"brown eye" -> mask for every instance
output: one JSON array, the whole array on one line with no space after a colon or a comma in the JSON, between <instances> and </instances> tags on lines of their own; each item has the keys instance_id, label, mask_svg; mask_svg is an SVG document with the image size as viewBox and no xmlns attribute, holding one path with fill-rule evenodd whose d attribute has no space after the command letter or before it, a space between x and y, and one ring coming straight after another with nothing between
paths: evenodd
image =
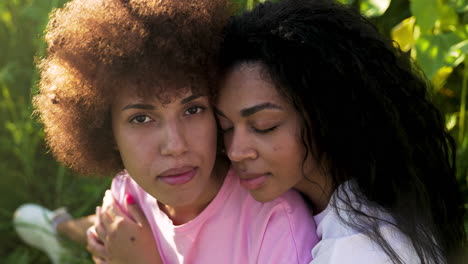
<instances>
[{"instance_id":1,"label":"brown eye","mask_svg":"<svg viewBox=\"0 0 468 264\"><path fill-rule=\"evenodd\" d=\"M198 106L194 106L189 108L185 111L184 115L185 114L186 115L190 115L197 114L203 111L205 109L202 107Z\"/></svg>"},{"instance_id":2,"label":"brown eye","mask_svg":"<svg viewBox=\"0 0 468 264\"><path fill-rule=\"evenodd\" d=\"M140 123L138 124L145 123L146 123L152 120L149 117L145 115L139 115L134 117L130 120L130 122L135 123Z\"/></svg>"}]
</instances>

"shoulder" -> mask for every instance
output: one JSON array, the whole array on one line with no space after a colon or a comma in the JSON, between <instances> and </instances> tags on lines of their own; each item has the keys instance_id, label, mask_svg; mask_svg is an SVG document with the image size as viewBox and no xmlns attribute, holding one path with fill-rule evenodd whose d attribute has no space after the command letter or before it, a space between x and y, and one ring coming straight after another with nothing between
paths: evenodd
<instances>
[{"instance_id":1,"label":"shoulder","mask_svg":"<svg viewBox=\"0 0 468 264\"><path fill-rule=\"evenodd\" d=\"M129 182L133 181L132 179L126 170L123 170L121 171L115 175L112 181L112 185L124 185L129 183Z\"/></svg>"},{"instance_id":2,"label":"shoulder","mask_svg":"<svg viewBox=\"0 0 468 264\"><path fill-rule=\"evenodd\" d=\"M309 263L311 259L311 250L318 240L316 233L316 227L312 215L303 199L296 191L292 190L285 193L276 199L268 202L260 202L255 200L246 189L240 186L237 176L230 173L227 178L230 191L226 201L223 205L223 211L229 211L230 216L236 221L233 225L237 225L244 235L242 239L247 246L251 262L256 263Z\"/></svg>"},{"instance_id":3,"label":"shoulder","mask_svg":"<svg viewBox=\"0 0 468 264\"><path fill-rule=\"evenodd\" d=\"M229 171L219 196L224 196L223 203L223 208L232 212L236 211L235 214L240 215L242 219L248 219L249 221L258 225L265 225L274 220L282 223L283 227L291 225L294 229L296 226L303 226L312 224L314 231L315 227L313 218L305 202L299 193L293 190L289 190L274 200L266 202L262 202L256 201L248 191L240 185L238 177L231 171Z\"/></svg>"},{"instance_id":4,"label":"shoulder","mask_svg":"<svg viewBox=\"0 0 468 264\"><path fill-rule=\"evenodd\" d=\"M318 234L322 237L319 243L312 249L313 264L370 264L393 263L391 259L376 242L371 239L365 234L358 232L347 226L339 220L333 210L330 210L318 224ZM379 228L383 237L400 257L403 259L404 263L419 263L419 259L408 238L394 226L390 224L386 224Z\"/></svg>"},{"instance_id":5,"label":"shoulder","mask_svg":"<svg viewBox=\"0 0 468 264\"><path fill-rule=\"evenodd\" d=\"M343 237L330 239L323 239L316 245L312 251L313 260L310 264L368 264L393 263L390 257L384 252L382 248L368 237L360 233L355 234ZM414 250L407 239L401 237L401 234L396 234L392 232L386 234L387 231L383 231L384 237L397 254L403 259L404 263L419 263L419 260Z\"/></svg>"},{"instance_id":6,"label":"shoulder","mask_svg":"<svg viewBox=\"0 0 468 264\"><path fill-rule=\"evenodd\" d=\"M248 239L258 246L255 251L258 253L257 263L308 263L311 259L311 250L318 241L316 233L316 227L313 218L301 196L294 191L290 191L270 202L262 203L256 201L249 195L252 205L250 208L253 212L250 226L253 232Z\"/></svg>"},{"instance_id":7,"label":"shoulder","mask_svg":"<svg viewBox=\"0 0 468 264\"><path fill-rule=\"evenodd\" d=\"M120 172L115 176L114 177L112 181L111 188L112 193L117 200L119 201L124 199L126 194L131 194L136 198L141 195L145 193L143 189L134 181L128 173L125 170Z\"/></svg>"},{"instance_id":8,"label":"shoulder","mask_svg":"<svg viewBox=\"0 0 468 264\"><path fill-rule=\"evenodd\" d=\"M266 219L275 220L283 222L283 227L289 226L291 230L300 229L307 227L308 231L313 229L315 234L315 223L313 218L312 213L303 199L300 194L293 190L290 190L285 193L279 197L272 201L264 203L257 202L249 195L250 199L254 200L256 203L260 204L264 212Z\"/></svg>"}]
</instances>

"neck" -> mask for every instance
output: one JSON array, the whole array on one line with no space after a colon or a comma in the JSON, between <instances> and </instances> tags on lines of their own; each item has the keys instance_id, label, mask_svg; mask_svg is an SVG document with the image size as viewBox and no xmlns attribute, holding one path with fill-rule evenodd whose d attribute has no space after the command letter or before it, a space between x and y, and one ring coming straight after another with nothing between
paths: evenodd
<instances>
[{"instance_id":1,"label":"neck","mask_svg":"<svg viewBox=\"0 0 468 264\"><path fill-rule=\"evenodd\" d=\"M172 220L174 225L181 225L186 223L190 221L199 215L211 202L216 196L224 181L224 178L227 173L228 168L228 164L221 161L216 163L211 176L212 180L205 190L198 199L190 204L182 206L178 206L174 207L169 205L162 204L158 202L160 209Z\"/></svg>"},{"instance_id":2,"label":"neck","mask_svg":"<svg viewBox=\"0 0 468 264\"><path fill-rule=\"evenodd\" d=\"M311 205L313 212L313 216L325 210L328 205L330 199L333 192L332 184L331 183L324 174L316 175L312 177L305 177L293 187L299 191L307 198Z\"/></svg>"},{"instance_id":3,"label":"neck","mask_svg":"<svg viewBox=\"0 0 468 264\"><path fill-rule=\"evenodd\" d=\"M181 225L186 223L190 221L200 214L208 205L214 197L210 200L204 203L187 205L187 206L176 207L172 207L168 205L160 204L159 205L160 209L171 219L174 225Z\"/></svg>"}]
</instances>

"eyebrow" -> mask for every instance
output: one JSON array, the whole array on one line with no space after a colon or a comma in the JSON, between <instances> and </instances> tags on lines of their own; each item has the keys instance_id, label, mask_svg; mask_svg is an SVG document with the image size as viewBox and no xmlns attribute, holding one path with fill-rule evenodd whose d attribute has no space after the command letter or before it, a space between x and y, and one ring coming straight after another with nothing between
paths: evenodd
<instances>
[{"instance_id":1,"label":"eyebrow","mask_svg":"<svg viewBox=\"0 0 468 264\"><path fill-rule=\"evenodd\" d=\"M268 103L259 104L251 107L245 108L240 111L242 117L246 117L254 114L262 110L267 109L281 109L283 108L279 106L272 103L266 102Z\"/></svg>"},{"instance_id":2,"label":"eyebrow","mask_svg":"<svg viewBox=\"0 0 468 264\"><path fill-rule=\"evenodd\" d=\"M122 108L122 112L123 110L132 109L137 109L150 110L154 110L155 107L153 105L147 104L142 104L138 103L136 104L132 104L126 105L126 106Z\"/></svg>"},{"instance_id":3,"label":"eyebrow","mask_svg":"<svg viewBox=\"0 0 468 264\"><path fill-rule=\"evenodd\" d=\"M272 103L266 102L268 103L264 103L256 105L251 107L245 108L241 110L240 111L242 117L246 117L254 114L262 110L267 109L278 109L282 110L283 108L279 106ZM221 111L217 108L215 107L214 108L213 107L215 114L225 117L227 116Z\"/></svg>"},{"instance_id":4,"label":"eyebrow","mask_svg":"<svg viewBox=\"0 0 468 264\"><path fill-rule=\"evenodd\" d=\"M129 104L122 108L122 112L123 110L132 109L137 109L150 110L154 110L155 108L153 105L149 104L144 104L138 103L136 104ZM195 94L181 100L180 103L181 104L187 104L187 103L196 99L202 96L201 94Z\"/></svg>"},{"instance_id":5,"label":"eyebrow","mask_svg":"<svg viewBox=\"0 0 468 264\"><path fill-rule=\"evenodd\" d=\"M187 103L196 99L203 96L202 94L195 94L190 96L186 98L185 98L180 101L180 104L187 104Z\"/></svg>"}]
</instances>

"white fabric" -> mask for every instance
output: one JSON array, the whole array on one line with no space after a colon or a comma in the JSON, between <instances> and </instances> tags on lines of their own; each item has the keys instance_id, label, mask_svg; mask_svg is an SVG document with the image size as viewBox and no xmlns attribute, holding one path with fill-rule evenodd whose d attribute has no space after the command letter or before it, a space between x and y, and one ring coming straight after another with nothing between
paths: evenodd
<instances>
[{"instance_id":1,"label":"white fabric","mask_svg":"<svg viewBox=\"0 0 468 264\"><path fill-rule=\"evenodd\" d=\"M354 230L346 225L340 220L336 209L329 204L327 208L322 212L314 217L317 225L317 234L319 238L319 243L313 248L312 253L313 260L310 264L376 264L393 263L380 246L365 235ZM392 225L383 223L380 228L385 239L406 264L415 264L420 263L419 259L413 247L405 235L404 235ZM340 216L349 220L352 215L346 209L345 205L337 199L337 208L340 208ZM381 212L372 212L369 207L361 208L364 212L373 214L390 222L393 222L389 216ZM337 194L344 188L349 188L349 181L341 186L331 198L336 200ZM350 198L355 201L355 197Z\"/></svg>"}]
</instances>

